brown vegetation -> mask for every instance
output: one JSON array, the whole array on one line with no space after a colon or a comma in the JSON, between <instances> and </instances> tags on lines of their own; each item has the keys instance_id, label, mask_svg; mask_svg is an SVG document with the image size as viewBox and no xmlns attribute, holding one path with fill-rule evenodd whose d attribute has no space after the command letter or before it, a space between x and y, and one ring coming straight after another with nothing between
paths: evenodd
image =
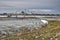
<instances>
[{"instance_id":1,"label":"brown vegetation","mask_svg":"<svg viewBox=\"0 0 60 40\"><path fill-rule=\"evenodd\" d=\"M6 40L57 40L55 39L60 40L60 21L52 20L54 21L49 21L49 24L48 25L43 27L42 25L42 28L40 28L32 30L26 30L26 29L21 32L17 33L17 31L14 36L10 35L9 36L7 35L8 36L3 39ZM0 39L2 39L1 37Z\"/></svg>"}]
</instances>

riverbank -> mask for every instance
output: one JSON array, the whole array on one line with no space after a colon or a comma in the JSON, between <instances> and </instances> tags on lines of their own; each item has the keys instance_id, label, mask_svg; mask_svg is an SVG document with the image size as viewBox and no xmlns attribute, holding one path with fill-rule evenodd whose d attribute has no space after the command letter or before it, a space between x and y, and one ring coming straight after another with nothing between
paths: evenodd
<instances>
[{"instance_id":1,"label":"riverbank","mask_svg":"<svg viewBox=\"0 0 60 40\"><path fill-rule=\"evenodd\" d=\"M8 40L60 40L60 21L58 20L52 20L48 22L50 23L46 26L42 26L42 28L35 29L33 30L29 30L25 29L21 32L17 33L17 31L14 36L12 35L6 35L8 36L3 39Z\"/></svg>"}]
</instances>

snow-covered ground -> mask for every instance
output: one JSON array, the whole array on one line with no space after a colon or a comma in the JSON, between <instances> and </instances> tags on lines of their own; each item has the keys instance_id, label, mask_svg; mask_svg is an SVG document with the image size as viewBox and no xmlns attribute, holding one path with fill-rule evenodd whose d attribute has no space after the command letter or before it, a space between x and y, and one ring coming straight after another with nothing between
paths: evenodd
<instances>
[{"instance_id":1,"label":"snow-covered ground","mask_svg":"<svg viewBox=\"0 0 60 40\"><path fill-rule=\"evenodd\" d=\"M5 33L6 35L5 29L6 30L10 30L9 34L11 32L12 33L17 30L19 30L20 27L28 27L29 29L32 28L30 29L38 27L41 25L43 25L49 23L45 20L37 19L23 19L19 20L2 20L4 21L0 20L0 34L1 34Z\"/></svg>"}]
</instances>

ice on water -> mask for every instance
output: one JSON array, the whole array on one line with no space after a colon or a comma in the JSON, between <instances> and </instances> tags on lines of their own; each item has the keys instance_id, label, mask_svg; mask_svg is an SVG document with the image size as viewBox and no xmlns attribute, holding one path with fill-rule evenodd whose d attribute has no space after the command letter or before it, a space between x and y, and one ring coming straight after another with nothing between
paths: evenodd
<instances>
[{"instance_id":1,"label":"ice on water","mask_svg":"<svg viewBox=\"0 0 60 40\"><path fill-rule=\"evenodd\" d=\"M40 20L40 19L3 20L4 21L0 20L0 32L2 32L3 34L4 30L18 30L18 28L22 27L35 28L35 27L39 27L41 25L45 24L47 21L44 20ZM3 32L2 32L3 31Z\"/></svg>"}]
</instances>

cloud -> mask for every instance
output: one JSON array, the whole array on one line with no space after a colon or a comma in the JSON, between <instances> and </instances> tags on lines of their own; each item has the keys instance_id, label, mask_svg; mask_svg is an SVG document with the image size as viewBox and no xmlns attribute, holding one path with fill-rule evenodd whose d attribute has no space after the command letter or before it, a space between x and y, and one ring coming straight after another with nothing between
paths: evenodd
<instances>
[{"instance_id":1,"label":"cloud","mask_svg":"<svg viewBox=\"0 0 60 40\"><path fill-rule=\"evenodd\" d=\"M0 10L14 10L12 11L19 9L28 9L30 8L33 9L31 8L35 9L33 8L40 9L55 9L59 10L60 8L60 0L0 0Z\"/></svg>"},{"instance_id":2,"label":"cloud","mask_svg":"<svg viewBox=\"0 0 60 40\"><path fill-rule=\"evenodd\" d=\"M57 4L58 3L54 0L55 1L49 0L24 0L26 1L22 0L14 0L16 1L12 0L8 0L4 1L5 0L1 1L0 5L1 3L1 6L4 5L12 7L16 7L23 8L27 7L27 8L31 7L35 7L36 6L41 8L42 7L43 7L56 6Z\"/></svg>"}]
</instances>

